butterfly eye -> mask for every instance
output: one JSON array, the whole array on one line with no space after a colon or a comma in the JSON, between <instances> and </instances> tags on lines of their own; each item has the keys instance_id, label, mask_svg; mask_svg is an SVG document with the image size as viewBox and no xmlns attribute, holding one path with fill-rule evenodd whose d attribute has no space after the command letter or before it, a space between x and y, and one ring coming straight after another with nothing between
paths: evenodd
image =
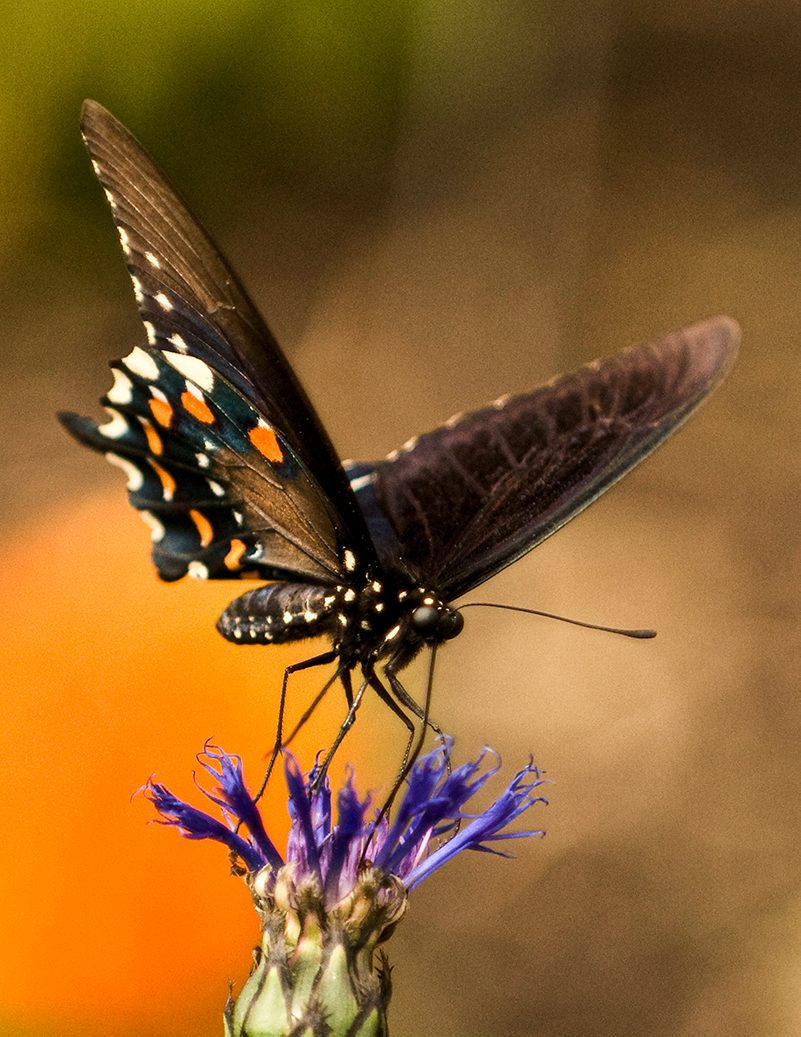
<instances>
[{"instance_id":1,"label":"butterfly eye","mask_svg":"<svg viewBox=\"0 0 801 1037\"><path fill-rule=\"evenodd\" d=\"M428 605L421 605L414 609L410 618L411 627L418 635L424 638L432 637L438 633L440 622L440 613L435 607Z\"/></svg>"},{"instance_id":2,"label":"butterfly eye","mask_svg":"<svg viewBox=\"0 0 801 1037\"><path fill-rule=\"evenodd\" d=\"M463 628L464 620L460 613L453 610L440 608L429 605L421 605L414 609L410 618L411 628L423 639L450 640L459 634Z\"/></svg>"}]
</instances>

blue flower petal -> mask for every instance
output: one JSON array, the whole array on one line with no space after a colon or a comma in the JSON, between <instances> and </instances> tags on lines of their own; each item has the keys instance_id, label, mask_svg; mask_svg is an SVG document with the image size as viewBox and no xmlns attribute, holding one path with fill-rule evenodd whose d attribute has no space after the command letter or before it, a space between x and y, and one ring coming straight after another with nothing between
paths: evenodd
<instances>
[{"instance_id":1,"label":"blue flower petal","mask_svg":"<svg viewBox=\"0 0 801 1037\"><path fill-rule=\"evenodd\" d=\"M220 794L219 798L201 787L201 791L211 800L221 806L227 816L232 816L235 820L232 827L236 828L241 824L245 825L252 839L267 863L276 869L284 863L280 854L266 833L260 813L244 782L241 757L230 756L218 747L207 743L198 760L207 772L220 783L216 791Z\"/></svg>"},{"instance_id":2,"label":"blue flower petal","mask_svg":"<svg viewBox=\"0 0 801 1037\"><path fill-rule=\"evenodd\" d=\"M312 871L322 887L323 879L319 852L312 812L312 806L304 779L297 762L291 754L285 754L284 768L289 797L288 807L292 821L292 831L286 859L297 859L308 871ZM291 848L296 848L294 854Z\"/></svg>"},{"instance_id":3,"label":"blue flower petal","mask_svg":"<svg viewBox=\"0 0 801 1037\"><path fill-rule=\"evenodd\" d=\"M144 788L144 794L151 801L163 818L159 823L175 826L188 839L213 839L223 843L241 858L249 870L258 870L267 862L259 850L219 821L204 812L192 807L175 797L166 787L150 780Z\"/></svg>"}]
</instances>

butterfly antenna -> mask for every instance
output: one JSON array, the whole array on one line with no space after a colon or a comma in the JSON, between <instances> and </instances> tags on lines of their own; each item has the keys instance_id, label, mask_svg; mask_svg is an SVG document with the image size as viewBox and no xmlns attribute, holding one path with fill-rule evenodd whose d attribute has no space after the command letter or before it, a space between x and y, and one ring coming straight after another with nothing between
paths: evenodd
<instances>
[{"instance_id":1,"label":"butterfly antenna","mask_svg":"<svg viewBox=\"0 0 801 1037\"><path fill-rule=\"evenodd\" d=\"M464 609L470 607L485 607L513 611L553 619L584 628L606 632L637 639L650 639L655 637L657 632L651 629L631 629L619 628L585 622L544 611L539 610L496 603L480 602L469 602L455 610L460 612Z\"/></svg>"}]
</instances>

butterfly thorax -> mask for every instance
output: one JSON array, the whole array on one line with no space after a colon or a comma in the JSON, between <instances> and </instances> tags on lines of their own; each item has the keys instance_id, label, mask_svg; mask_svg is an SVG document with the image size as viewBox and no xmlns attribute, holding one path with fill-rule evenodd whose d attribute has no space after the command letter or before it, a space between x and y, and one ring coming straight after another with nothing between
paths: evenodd
<instances>
[{"instance_id":1,"label":"butterfly thorax","mask_svg":"<svg viewBox=\"0 0 801 1037\"><path fill-rule=\"evenodd\" d=\"M344 663L352 666L392 658L396 667L404 666L424 645L455 637L462 628L461 615L450 608L433 592L421 587L402 587L384 582L367 574L362 586L319 586L302 583L277 583L256 588L235 599L224 611L218 623L218 630L229 641L242 644L276 644L322 635L331 637L334 650Z\"/></svg>"}]
</instances>

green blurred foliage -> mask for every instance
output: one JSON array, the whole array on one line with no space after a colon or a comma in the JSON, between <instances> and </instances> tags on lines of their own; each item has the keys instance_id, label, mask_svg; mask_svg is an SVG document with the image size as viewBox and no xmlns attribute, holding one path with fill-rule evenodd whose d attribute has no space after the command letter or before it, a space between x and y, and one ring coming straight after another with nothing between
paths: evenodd
<instances>
[{"instance_id":1,"label":"green blurred foliage","mask_svg":"<svg viewBox=\"0 0 801 1037\"><path fill-rule=\"evenodd\" d=\"M54 237L51 222L68 214L97 220L96 193L77 134L78 110L84 95L99 99L133 127L142 140L158 143L159 159L188 193L201 196L217 185L196 183L211 163L198 163L197 151L205 147L211 155L218 185L236 177L246 194L278 185L314 185L314 190L335 193L380 183L393 140L408 73L407 53L414 5L405 0L275 3L241 0L223 6L203 0L143 0L129 5L99 1L61 4L33 3L8 9L0 49L0 132L6 144L0 152L0 203L3 209L5 249L26 250L29 260L70 240L71 228ZM198 145L190 154L184 145L189 138Z\"/></svg>"}]
</instances>

